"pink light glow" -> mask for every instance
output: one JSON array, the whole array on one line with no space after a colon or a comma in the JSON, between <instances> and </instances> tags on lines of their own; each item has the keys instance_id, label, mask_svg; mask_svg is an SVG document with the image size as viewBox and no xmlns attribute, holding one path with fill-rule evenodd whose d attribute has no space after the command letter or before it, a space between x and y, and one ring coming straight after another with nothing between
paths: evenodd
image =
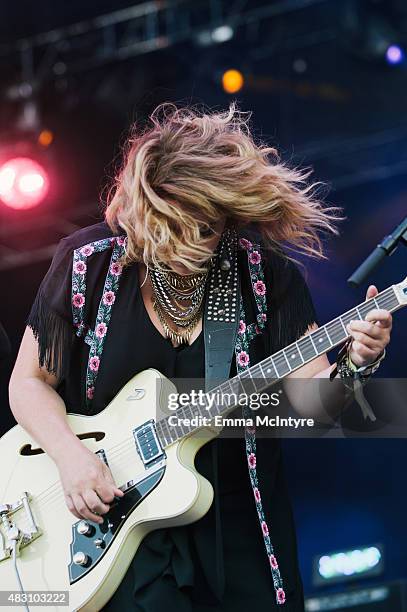
<instances>
[{"instance_id":1,"label":"pink light glow","mask_svg":"<svg viewBox=\"0 0 407 612\"><path fill-rule=\"evenodd\" d=\"M49 178L44 168L38 162L29 158L20 157L9 160L0 167L0 199L8 206L15 209L26 209L34 207L41 203L47 195L49 188Z\"/></svg>"}]
</instances>

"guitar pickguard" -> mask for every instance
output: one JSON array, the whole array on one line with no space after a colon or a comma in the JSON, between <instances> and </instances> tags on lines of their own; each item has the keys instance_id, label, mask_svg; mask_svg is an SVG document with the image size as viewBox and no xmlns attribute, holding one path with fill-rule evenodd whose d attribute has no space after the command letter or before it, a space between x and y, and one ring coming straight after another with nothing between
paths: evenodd
<instances>
[{"instance_id":1,"label":"guitar pickguard","mask_svg":"<svg viewBox=\"0 0 407 612\"><path fill-rule=\"evenodd\" d=\"M72 525L71 560L69 571L70 584L75 583L94 568L106 552L131 512L143 501L160 482L165 472L165 460L151 468L151 473L147 475L131 486L125 491L125 495L112 505L109 511L104 517L104 522L100 525L91 521L79 521Z\"/></svg>"}]
</instances>

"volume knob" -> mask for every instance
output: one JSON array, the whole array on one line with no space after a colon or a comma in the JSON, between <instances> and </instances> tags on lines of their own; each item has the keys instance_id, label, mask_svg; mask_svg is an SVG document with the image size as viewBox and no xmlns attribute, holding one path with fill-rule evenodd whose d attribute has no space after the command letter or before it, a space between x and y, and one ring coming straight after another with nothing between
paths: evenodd
<instances>
[{"instance_id":1,"label":"volume knob","mask_svg":"<svg viewBox=\"0 0 407 612\"><path fill-rule=\"evenodd\" d=\"M78 551L78 552L74 554L73 559L74 564L83 566L86 565L89 559L88 555L81 551Z\"/></svg>"},{"instance_id":2,"label":"volume knob","mask_svg":"<svg viewBox=\"0 0 407 612\"><path fill-rule=\"evenodd\" d=\"M85 535L89 533L91 529L91 525L86 521L82 520L78 523L77 528L77 530L81 535Z\"/></svg>"}]
</instances>

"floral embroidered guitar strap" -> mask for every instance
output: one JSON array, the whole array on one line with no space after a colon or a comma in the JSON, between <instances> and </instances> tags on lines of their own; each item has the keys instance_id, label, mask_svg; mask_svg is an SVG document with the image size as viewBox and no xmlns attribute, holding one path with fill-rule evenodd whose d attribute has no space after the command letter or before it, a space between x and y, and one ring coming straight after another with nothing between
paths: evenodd
<instances>
[{"instance_id":1,"label":"floral embroidered guitar strap","mask_svg":"<svg viewBox=\"0 0 407 612\"><path fill-rule=\"evenodd\" d=\"M266 287L264 280L264 275L261 264L262 259L259 246L244 238L240 238L239 244L247 253L250 276L258 312L256 323L246 324L242 295L240 299L240 318L235 350L237 373L242 372L250 367L249 347L251 342L256 335L262 333L267 319L267 310ZM268 525L266 521L261 498L257 474L256 445L256 428L247 426L245 430L245 442L248 465L249 475L254 497L260 526L263 536L266 551L268 556L276 597L277 604L281 605L285 603L285 593L283 587L283 583L278 564L273 548ZM249 406L243 404L243 415L246 419L251 417Z\"/></svg>"},{"instance_id":2,"label":"floral embroidered guitar strap","mask_svg":"<svg viewBox=\"0 0 407 612\"><path fill-rule=\"evenodd\" d=\"M95 384L99 369L101 357L111 315L112 307L115 301L122 272L122 266L117 262L124 253L126 241L126 236L119 236L105 239L90 243L74 251L72 275L72 306L73 320L77 336L85 336L85 342L90 345L86 379L86 407L90 407L94 392ZM87 259L94 253L103 251L109 248L113 249L101 299L99 304L94 331L85 324L84 319L86 292Z\"/></svg>"}]
</instances>

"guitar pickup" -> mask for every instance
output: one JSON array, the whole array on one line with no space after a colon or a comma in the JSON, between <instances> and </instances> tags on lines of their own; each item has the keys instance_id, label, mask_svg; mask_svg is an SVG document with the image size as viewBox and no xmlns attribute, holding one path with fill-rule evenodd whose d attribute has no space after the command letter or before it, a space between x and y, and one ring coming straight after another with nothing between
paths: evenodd
<instances>
[{"instance_id":1,"label":"guitar pickup","mask_svg":"<svg viewBox=\"0 0 407 612\"><path fill-rule=\"evenodd\" d=\"M162 448L156 433L154 419L145 423L141 426L133 430L133 434L135 441L137 451L145 466L147 466L161 457L165 456L165 453Z\"/></svg>"}]
</instances>

